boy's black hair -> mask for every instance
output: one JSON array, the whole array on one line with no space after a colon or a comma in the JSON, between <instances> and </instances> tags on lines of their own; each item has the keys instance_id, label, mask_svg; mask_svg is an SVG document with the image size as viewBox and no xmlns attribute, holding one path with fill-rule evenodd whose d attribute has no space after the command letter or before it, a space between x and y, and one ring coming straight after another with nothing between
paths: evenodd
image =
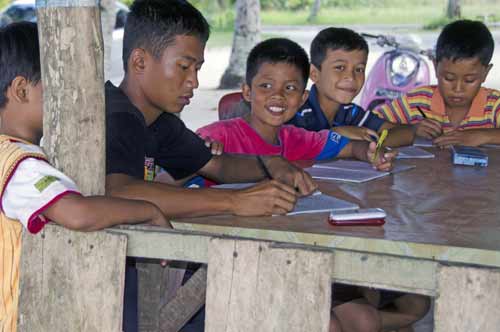
<instances>
[{"instance_id":1,"label":"boy's black hair","mask_svg":"<svg viewBox=\"0 0 500 332\"><path fill-rule=\"evenodd\" d=\"M21 76L34 85L38 83L41 79L40 56L38 35L37 24L29 22L19 22L10 24L0 29L0 86L1 90L0 99L0 108L4 108L8 100L6 94L8 88L16 77Z\"/></svg>"},{"instance_id":2,"label":"boy's black hair","mask_svg":"<svg viewBox=\"0 0 500 332\"><path fill-rule=\"evenodd\" d=\"M267 63L284 63L296 66L301 72L305 89L309 76L309 70L310 68L308 56L304 49L296 43L286 38L271 38L257 44L250 52L247 59L246 70L246 82L250 87L252 81L262 64Z\"/></svg>"},{"instance_id":3,"label":"boy's black hair","mask_svg":"<svg viewBox=\"0 0 500 332\"><path fill-rule=\"evenodd\" d=\"M312 41L310 50L311 62L316 68L321 69L321 65L325 59L328 50L334 51L337 50L342 50L349 51L360 50L364 51L368 54L369 50L367 42L361 35L350 29L330 27L319 32Z\"/></svg>"},{"instance_id":4,"label":"boy's black hair","mask_svg":"<svg viewBox=\"0 0 500 332\"><path fill-rule=\"evenodd\" d=\"M449 59L453 61L464 59L468 59L477 57L483 65L487 66L490 62L493 54L494 46L494 41L492 35L484 23L478 21L466 20L458 20L445 26L439 36L436 45L436 61L439 62L443 59Z\"/></svg>"},{"instance_id":5,"label":"boy's black hair","mask_svg":"<svg viewBox=\"0 0 500 332\"><path fill-rule=\"evenodd\" d=\"M165 50L174 40L176 36L183 35L194 36L198 38L204 43L208 40L210 32L209 24L200 12L185 0L137 0L131 5L125 26L123 42L123 52L122 56L125 73L127 71L127 63L133 49L138 48L142 48L149 52L156 58L160 58Z\"/></svg>"}]
</instances>

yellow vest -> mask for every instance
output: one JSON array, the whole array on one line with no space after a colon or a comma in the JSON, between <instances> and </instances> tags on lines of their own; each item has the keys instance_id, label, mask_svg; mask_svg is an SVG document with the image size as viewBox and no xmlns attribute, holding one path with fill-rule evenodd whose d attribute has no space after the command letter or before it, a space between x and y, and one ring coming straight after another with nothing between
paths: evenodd
<instances>
[{"instance_id":1,"label":"yellow vest","mask_svg":"<svg viewBox=\"0 0 500 332\"><path fill-rule=\"evenodd\" d=\"M18 221L7 218L2 210L0 213L0 332L15 332L17 328L18 305L19 291L19 268L21 249L22 224ZM13 137L4 135L0 135L0 203L4 192L5 186L19 163L26 158L33 157L46 160L45 154L28 152L19 147L11 142L11 140L17 141L28 144L32 144Z\"/></svg>"}]
</instances>

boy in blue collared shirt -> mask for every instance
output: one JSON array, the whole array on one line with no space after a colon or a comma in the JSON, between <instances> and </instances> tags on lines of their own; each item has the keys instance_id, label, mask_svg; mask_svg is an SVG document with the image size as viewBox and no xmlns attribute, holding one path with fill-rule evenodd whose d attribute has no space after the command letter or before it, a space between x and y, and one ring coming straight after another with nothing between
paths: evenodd
<instances>
[{"instance_id":1,"label":"boy in blue collared shirt","mask_svg":"<svg viewBox=\"0 0 500 332\"><path fill-rule=\"evenodd\" d=\"M389 146L398 146L411 145L415 136L415 128L409 125L395 125L360 107L352 102L363 86L365 79L365 71L368 54L368 45L362 36L349 29L329 27L319 32L312 42L310 51L311 61L310 78L315 83L312 87L308 98L305 103L288 123L310 130L317 131L334 127L335 132L352 139L372 141L383 129L388 129L389 133L384 145ZM367 300L379 310L383 330L392 330L400 332L412 331L411 325L425 315L429 307L429 299L423 296L396 292L378 291L361 287L361 291ZM387 310L387 306L391 306L391 310Z\"/></svg>"},{"instance_id":2,"label":"boy in blue collared shirt","mask_svg":"<svg viewBox=\"0 0 500 332\"><path fill-rule=\"evenodd\" d=\"M389 128L390 132L385 145L390 146L411 145L415 136L413 127L396 125L381 119L351 102L360 91L365 81L365 71L368 54L368 46L365 40L358 34L350 29L330 27L319 32L312 42L311 47L311 67L310 78L315 83L312 87L308 99L289 123L310 130L317 131L334 127L336 132L351 139L366 140L370 141L376 139L382 130Z\"/></svg>"}]
</instances>

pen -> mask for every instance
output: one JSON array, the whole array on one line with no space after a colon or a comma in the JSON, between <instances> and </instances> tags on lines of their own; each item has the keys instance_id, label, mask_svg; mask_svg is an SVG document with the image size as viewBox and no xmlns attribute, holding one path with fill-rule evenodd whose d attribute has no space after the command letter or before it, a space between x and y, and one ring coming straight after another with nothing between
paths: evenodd
<instances>
[{"instance_id":1,"label":"pen","mask_svg":"<svg viewBox=\"0 0 500 332\"><path fill-rule=\"evenodd\" d=\"M273 180L273 178L265 164L260 155L257 155L257 159L259 166L265 175L269 180Z\"/></svg>"},{"instance_id":2,"label":"pen","mask_svg":"<svg viewBox=\"0 0 500 332\"><path fill-rule=\"evenodd\" d=\"M424 119L427 119L427 116L426 115L419 106L416 106L416 107L418 111L422 116Z\"/></svg>"},{"instance_id":3,"label":"pen","mask_svg":"<svg viewBox=\"0 0 500 332\"><path fill-rule=\"evenodd\" d=\"M381 134L377 142L376 149L374 154L372 158L372 162L376 160L377 159L381 149L382 149L382 145L388 134L388 130L386 129L384 129Z\"/></svg>"}]
</instances>

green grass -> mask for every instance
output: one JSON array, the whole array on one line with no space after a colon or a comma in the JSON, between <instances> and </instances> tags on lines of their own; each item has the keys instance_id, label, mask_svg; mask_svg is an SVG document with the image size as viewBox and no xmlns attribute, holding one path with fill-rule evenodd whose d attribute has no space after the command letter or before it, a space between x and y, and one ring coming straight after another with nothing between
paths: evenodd
<instances>
[{"instance_id":1,"label":"green grass","mask_svg":"<svg viewBox=\"0 0 500 332\"><path fill-rule=\"evenodd\" d=\"M265 10L261 12L261 20L263 25L308 25L312 24L327 25L372 24L416 24L421 25L426 29L439 29L450 21L444 17L446 0L433 0L431 6L428 0L394 1L385 0L386 8L371 5L348 8L344 7L328 8L322 7L319 15L314 22L306 22L309 15L309 9L296 11L274 10ZM211 9L209 13L201 10L209 20L213 28L213 33L208 43L207 47L217 47L231 44L233 22L235 14L232 9L216 12ZM463 0L462 11L462 17L481 20L486 14L488 22L500 22L500 6L500 0ZM0 10L8 5L11 0L0 0ZM120 0L126 3L134 0Z\"/></svg>"},{"instance_id":2,"label":"green grass","mask_svg":"<svg viewBox=\"0 0 500 332\"><path fill-rule=\"evenodd\" d=\"M0 10L2 10L9 4L10 4L11 1L9 0L0 0Z\"/></svg>"},{"instance_id":3,"label":"green grass","mask_svg":"<svg viewBox=\"0 0 500 332\"><path fill-rule=\"evenodd\" d=\"M313 23L321 25L367 24L413 24L428 25L434 22L443 21L445 10L444 3L429 5L419 5L413 7L407 4L402 7L385 7L387 8L373 7L343 8L322 8L317 18ZM308 10L291 12L289 11L263 11L261 14L262 23L266 25L303 25L312 24L307 22L309 14ZM500 0L498 3L465 5L462 8L462 15L467 18L478 19L478 16L488 15L494 13L500 13ZM500 15L495 18L498 20Z\"/></svg>"},{"instance_id":4,"label":"green grass","mask_svg":"<svg viewBox=\"0 0 500 332\"><path fill-rule=\"evenodd\" d=\"M413 8L400 8L392 7L384 8L368 7L351 9L345 8L325 8L321 10L314 24L327 25L360 24L404 24L408 23L419 24L425 24L423 17L427 21L439 18L444 11L444 8L428 7L421 6ZM271 11L262 13L262 20L263 24L282 25L303 25L308 24L307 19L309 15L309 11L286 12Z\"/></svg>"},{"instance_id":5,"label":"green grass","mask_svg":"<svg viewBox=\"0 0 500 332\"><path fill-rule=\"evenodd\" d=\"M207 43L207 48L227 47L231 47L233 38L233 32L231 31L227 31L215 30L213 31L212 31L209 39ZM262 40L279 36L272 34L268 34L264 33L266 34L261 34L261 38Z\"/></svg>"}]
</instances>

